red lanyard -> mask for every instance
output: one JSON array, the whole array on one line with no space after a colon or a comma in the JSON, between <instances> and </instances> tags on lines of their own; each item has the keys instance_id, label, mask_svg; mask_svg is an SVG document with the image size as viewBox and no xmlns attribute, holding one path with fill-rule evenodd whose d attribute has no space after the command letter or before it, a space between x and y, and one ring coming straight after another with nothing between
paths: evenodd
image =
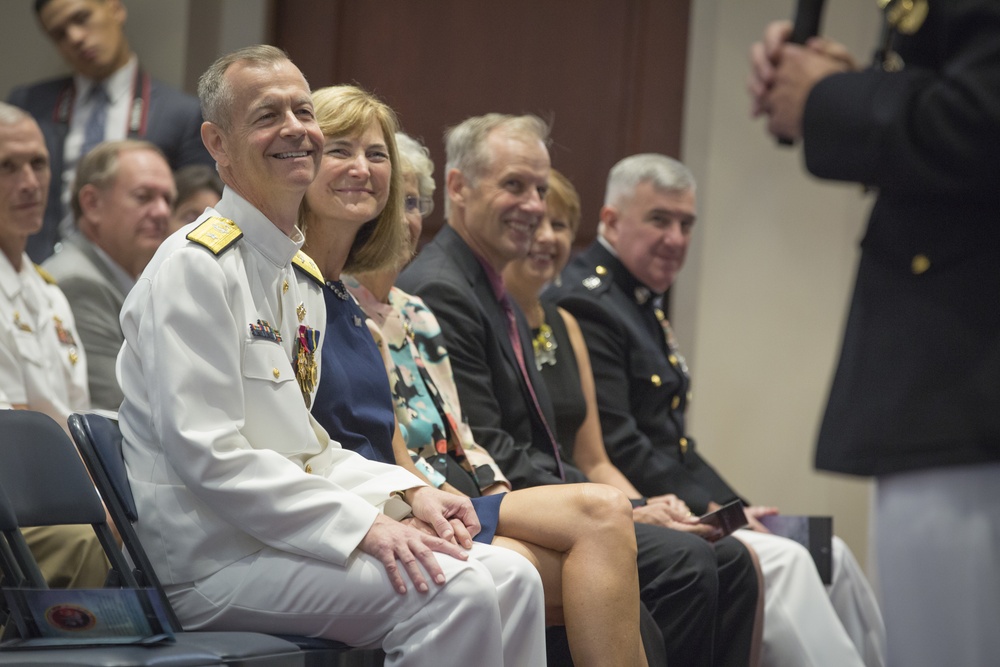
<instances>
[{"instance_id":1,"label":"red lanyard","mask_svg":"<svg viewBox=\"0 0 1000 667\"><path fill-rule=\"evenodd\" d=\"M151 78L142 69L137 67L132 89L131 101L126 121L127 136L143 138L147 130L149 103L151 88ZM53 120L58 124L68 125L72 117L76 91L75 82L71 79L58 96L53 113Z\"/></svg>"}]
</instances>

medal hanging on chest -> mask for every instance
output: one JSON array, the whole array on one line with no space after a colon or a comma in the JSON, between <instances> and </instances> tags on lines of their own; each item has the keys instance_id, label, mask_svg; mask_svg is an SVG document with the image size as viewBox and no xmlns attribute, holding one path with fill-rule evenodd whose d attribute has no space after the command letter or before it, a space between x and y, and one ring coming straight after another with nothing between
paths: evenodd
<instances>
[{"instance_id":1,"label":"medal hanging on chest","mask_svg":"<svg viewBox=\"0 0 1000 667\"><path fill-rule=\"evenodd\" d=\"M75 366L79 359L75 338L70 330L65 327L61 319L57 316L53 316L53 320L55 327L58 340L62 345L67 347L68 358L72 366Z\"/></svg>"},{"instance_id":2,"label":"medal hanging on chest","mask_svg":"<svg viewBox=\"0 0 1000 667\"><path fill-rule=\"evenodd\" d=\"M315 390L318 373L315 353L319 338L319 333L314 329L304 325L299 325L296 339L296 347L294 363L295 369L295 374L307 408L311 407L311 393Z\"/></svg>"}]
</instances>

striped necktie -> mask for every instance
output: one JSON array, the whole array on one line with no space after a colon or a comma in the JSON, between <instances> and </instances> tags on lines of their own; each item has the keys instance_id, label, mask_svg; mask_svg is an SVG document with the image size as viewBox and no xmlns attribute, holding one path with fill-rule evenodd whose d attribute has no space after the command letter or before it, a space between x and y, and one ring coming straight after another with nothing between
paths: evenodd
<instances>
[{"instance_id":1,"label":"striped necktie","mask_svg":"<svg viewBox=\"0 0 1000 667\"><path fill-rule=\"evenodd\" d=\"M80 160L100 142L104 140L105 130L110 99L106 89L103 84L95 84L88 96L92 109L84 129L84 139L80 154Z\"/></svg>"}]
</instances>

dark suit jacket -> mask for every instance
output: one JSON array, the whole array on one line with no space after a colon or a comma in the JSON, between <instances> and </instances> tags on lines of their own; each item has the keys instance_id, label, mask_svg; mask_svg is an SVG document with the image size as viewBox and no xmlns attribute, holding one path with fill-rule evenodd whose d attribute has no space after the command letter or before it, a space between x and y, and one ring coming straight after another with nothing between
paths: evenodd
<instances>
[{"instance_id":1,"label":"dark suit jacket","mask_svg":"<svg viewBox=\"0 0 1000 667\"><path fill-rule=\"evenodd\" d=\"M709 501L724 503L737 498L737 494L699 454L694 441L685 431L685 414L688 398L689 379L684 369L682 357L667 348L663 330L655 313L651 296L641 305L634 295L641 286L619 261L596 240L590 247L573 259L562 273L562 287L552 287L545 295L573 314L578 321L588 346L595 381L600 420L606 448L612 461L645 497L674 492L697 513L703 513Z\"/></svg>"},{"instance_id":2,"label":"dark suit jacket","mask_svg":"<svg viewBox=\"0 0 1000 667\"><path fill-rule=\"evenodd\" d=\"M92 407L118 411L124 395L116 377L116 360L124 339L119 321L119 317L126 293L106 263L97 253L92 243L81 236L77 235L63 243L61 250L47 259L43 266L56 278L70 305L87 359L89 387Z\"/></svg>"},{"instance_id":3,"label":"dark suit jacket","mask_svg":"<svg viewBox=\"0 0 1000 667\"><path fill-rule=\"evenodd\" d=\"M63 149L69 123L57 120L56 107L61 95L68 94L72 83L72 77L65 77L13 89L7 102L24 109L33 116L40 126L49 151L52 176L43 228L28 240L27 252L34 262L41 262L53 252L53 247L59 240L58 224L65 214L60 200L62 177L64 166ZM146 134L140 137L157 145L164 153L173 171L186 165L201 163L211 165L215 164L201 141L200 128L202 121L198 99L151 78Z\"/></svg>"},{"instance_id":4,"label":"dark suit jacket","mask_svg":"<svg viewBox=\"0 0 1000 667\"><path fill-rule=\"evenodd\" d=\"M956 0L930 3L926 20L912 36L898 36L895 47L907 65L901 72L869 71L831 76L817 84L808 99L804 117L804 146L808 169L820 177L861 182L880 190L861 247L861 258L841 355L818 440L816 463L818 468L856 474L877 475L917 468L1000 460L1000 223L1000 3L987 0Z\"/></svg>"},{"instance_id":5,"label":"dark suit jacket","mask_svg":"<svg viewBox=\"0 0 1000 667\"><path fill-rule=\"evenodd\" d=\"M506 313L496 298L483 268L462 238L446 224L397 279L397 286L421 297L439 320L451 361L462 409L470 424L475 440L489 451L516 489L544 484L561 483L548 437L533 405L509 339ZM554 424L551 404L544 382L535 369L530 342L531 336L522 313L513 304L530 377L547 423ZM586 481L582 473L563 460L568 482Z\"/></svg>"},{"instance_id":6,"label":"dark suit jacket","mask_svg":"<svg viewBox=\"0 0 1000 667\"><path fill-rule=\"evenodd\" d=\"M547 433L533 406L507 334L507 316L496 298L484 269L460 236L446 224L396 281L403 290L419 295L439 319L449 353L464 414L468 417L476 442L487 448L516 488L561 482ZM731 537L718 542L714 548L696 536L652 525L635 523L641 598L652 614L666 644L669 665L746 665L757 594L752 566L744 548ZM529 376L548 424L554 424L549 393L535 367L530 335L522 313L514 306ZM584 482L587 478L563 456L566 482ZM710 579L719 582L716 592L702 587Z\"/></svg>"}]
</instances>

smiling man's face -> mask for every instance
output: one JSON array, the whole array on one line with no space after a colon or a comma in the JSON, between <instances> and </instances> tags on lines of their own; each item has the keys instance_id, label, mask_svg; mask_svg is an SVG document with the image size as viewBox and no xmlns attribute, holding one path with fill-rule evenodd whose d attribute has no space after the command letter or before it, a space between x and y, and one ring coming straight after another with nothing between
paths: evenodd
<instances>
[{"instance_id":1,"label":"smiling man's face","mask_svg":"<svg viewBox=\"0 0 1000 667\"><path fill-rule=\"evenodd\" d=\"M531 245L534 231L545 214L545 196L548 186L550 163L548 152L542 141L534 137L512 135L501 126L493 130L485 140L491 160L483 172L474 178L460 175L460 200L452 199L452 207L460 206L462 219L460 232L472 248L499 272L510 261L526 256Z\"/></svg>"}]
</instances>

